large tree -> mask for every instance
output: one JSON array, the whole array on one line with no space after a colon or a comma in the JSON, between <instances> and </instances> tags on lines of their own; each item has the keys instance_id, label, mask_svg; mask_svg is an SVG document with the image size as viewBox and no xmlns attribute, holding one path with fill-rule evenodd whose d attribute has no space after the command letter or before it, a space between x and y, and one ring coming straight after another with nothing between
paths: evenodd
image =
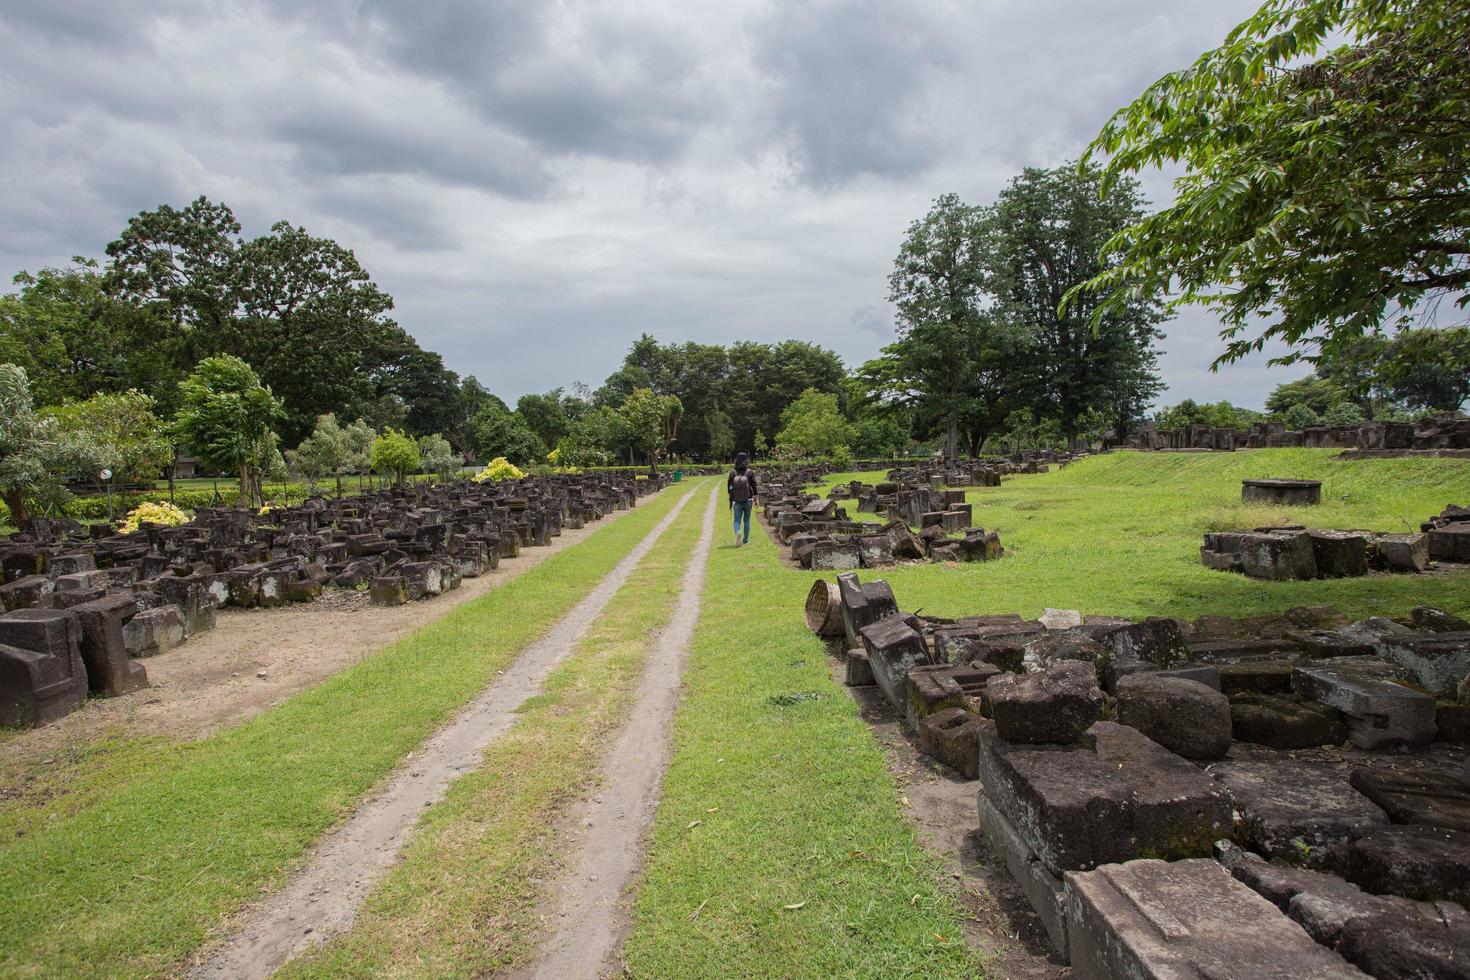
<instances>
[{"instance_id":1,"label":"large tree","mask_svg":"<svg viewBox=\"0 0 1470 980\"><path fill-rule=\"evenodd\" d=\"M1100 319L1145 295L1174 287L1178 303L1203 303L1221 318L1226 345L1216 364L1228 363L1277 340L1290 348L1278 361L1326 353L1368 332L1415 323L1453 308L1463 324L1470 277L1470 5L1461 0L1271 0L1190 66L1162 77L1107 123L1091 150L1108 156L1108 179L1166 163L1184 164L1174 203L1120 231L1110 245L1124 260L1094 276L1085 291L1105 297L1094 312Z\"/></svg>"},{"instance_id":2,"label":"large tree","mask_svg":"<svg viewBox=\"0 0 1470 980\"><path fill-rule=\"evenodd\" d=\"M1154 345L1165 316L1161 290L1142 290L1122 302L1099 308L1096 295L1083 293L1062 304L1067 293L1115 265L1120 257L1108 245L1113 236L1141 218L1145 210L1135 181L1120 177L1104 188L1099 170L1091 166L1065 166L1055 169L1028 168L1000 193L989 215L984 253L985 289L996 297L992 316L1025 330L1029 368L1035 372L1032 403L1037 417L1055 419L1064 438L1072 439L1081 431L1079 422L1088 411L1105 411L1120 428L1137 419L1162 386L1154 371L1157 356Z\"/></svg>"},{"instance_id":3,"label":"large tree","mask_svg":"<svg viewBox=\"0 0 1470 980\"><path fill-rule=\"evenodd\" d=\"M683 409L677 397L672 395L658 395L652 389L640 388L634 390L618 411L635 447L645 453L651 470L656 473L659 459L676 436Z\"/></svg>"},{"instance_id":4,"label":"large tree","mask_svg":"<svg viewBox=\"0 0 1470 980\"><path fill-rule=\"evenodd\" d=\"M926 215L909 226L889 278L889 298L897 310L899 341L884 349L885 358L864 370L876 394L912 408L922 429L943 435L945 456L952 458L958 454L962 424L967 420L981 443L991 424L1005 417L1021 364L1011 355L1018 349L1018 336L1011 324L992 315L987 290L987 265L990 248L986 211L949 193L938 198ZM980 445L970 439L974 452Z\"/></svg>"}]
</instances>

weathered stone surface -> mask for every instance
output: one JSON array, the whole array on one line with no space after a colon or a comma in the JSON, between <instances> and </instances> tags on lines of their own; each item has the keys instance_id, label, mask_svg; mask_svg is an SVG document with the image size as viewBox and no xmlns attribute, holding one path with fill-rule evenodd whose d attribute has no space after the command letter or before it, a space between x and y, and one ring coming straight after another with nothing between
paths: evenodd
<instances>
[{"instance_id":1,"label":"weathered stone surface","mask_svg":"<svg viewBox=\"0 0 1470 980\"><path fill-rule=\"evenodd\" d=\"M1065 610L1046 608L1039 620L1048 630L1065 630L1081 626L1084 622L1081 614L1076 610Z\"/></svg>"},{"instance_id":2,"label":"weathered stone surface","mask_svg":"<svg viewBox=\"0 0 1470 980\"><path fill-rule=\"evenodd\" d=\"M917 728L920 722L929 715L948 708L967 708L968 704L964 691L950 673L954 669L949 665L921 665L909 670L907 677L907 700L906 715L910 725Z\"/></svg>"},{"instance_id":3,"label":"weathered stone surface","mask_svg":"<svg viewBox=\"0 0 1470 980\"><path fill-rule=\"evenodd\" d=\"M1283 758L1279 759L1226 761L1213 764L1208 769L1230 800L1238 815L1235 838L1270 858L1315 865L1323 858L1323 849L1348 842L1388 822L1385 812L1351 786L1341 775L1326 766Z\"/></svg>"},{"instance_id":4,"label":"weathered stone surface","mask_svg":"<svg viewBox=\"0 0 1470 980\"><path fill-rule=\"evenodd\" d=\"M1411 612L1411 618L1416 627L1434 632L1455 632L1470 631L1470 622L1438 608L1426 606L1417 606Z\"/></svg>"},{"instance_id":5,"label":"weathered stone surface","mask_svg":"<svg viewBox=\"0 0 1470 980\"><path fill-rule=\"evenodd\" d=\"M987 798L1011 823L1052 875L1145 856L1180 858L1209 854L1213 841L1229 834L1230 806L1208 775L1134 730L1111 722L1094 723L1082 744L1072 746L1015 744L1000 738L993 722L984 723L980 731L979 770Z\"/></svg>"},{"instance_id":6,"label":"weathered stone surface","mask_svg":"<svg viewBox=\"0 0 1470 980\"><path fill-rule=\"evenodd\" d=\"M1366 890L1378 894L1391 894L1424 901L1446 900L1470 905L1470 832L1423 826L1404 825L1384 827L1363 835L1348 845L1346 877Z\"/></svg>"},{"instance_id":7,"label":"weathered stone surface","mask_svg":"<svg viewBox=\"0 0 1470 980\"><path fill-rule=\"evenodd\" d=\"M907 673L915 667L933 662L922 636L901 615L895 614L863 627L860 633L877 684L894 708L902 712L906 709L907 689Z\"/></svg>"},{"instance_id":8,"label":"weathered stone surface","mask_svg":"<svg viewBox=\"0 0 1470 980\"><path fill-rule=\"evenodd\" d=\"M810 567L814 570L849 570L861 567L857 541L850 538L828 538L814 542L810 556Z\"/></svg>"},{"instance_id":9,"label":"weathered stone surface","mask_svg":"<svg viewBox=\"0 0 1470 980\"><path fill-rule=\"evenodd\" d=\"M1470 562L1470 522L1461 522L1436 528L1428 532L1430 559L1437 561Z\"/></svg>"},{"instance_id":10,"label":"weathered stone surface","mask_svg":"<svg viewBox=\"0 0 1470 980\"><path fill-rule=\"evenodd\" d=\"M179 646L185 639L184 619L178 608L172 605L165 605L154 608L142 610L123 626L123 638L128 654L134 657L146 657L156 655Z\"/></svg>"},{"instance_id":11,"label":"weathered stone surface","mask_svg":"<svg viewBox=\"0 0 1470 980\"><path fill-rule=\"evenodd\" d=\"M369 590L370 602L374 605L389 606L406 604L409 600L408 582L402 576L394 575L376 577L372 580Z\"/></svg>"},{"instance_id":12,"label":"weathered stone surface","mask_svg":"<svg viewBox=\"0 0 1470 980\"><path fill-rule=\"evenodd\" d=\"M871 686L876 683L866 651L857 648L846 651L845 660L845 672L844 683L849 686Z\"/></svg>"},{"instance_id":13,"label":"weathered stone surface","mask_svg":"<svg viewBox=\"0 0 1470 980\"><path fill-rule=\"evenodd\" d=\"M1010 822L987 798L984 790L977 795L980 826L994 848L1002 857L1010 874L1017 883L1045 929L1055 949L1065 957L1068 951L1062 880L1048 870Z\"/></svg>"},{"instance_id":14,"label":"weathered stone surface","mask_svg":"<svg viewBox=\"0 0 1470 980\"><path fill-rule=\"evenodd\" d=\"M978 779L979 732L981 721L975 714L963 707L950 706L923 717L917 726L917 740L920 751L956 770L966 779Z\"/></svg>"},{"instance_id":15,"label":"weathered stone surface","mask_svg":"<svg viewBox=\"0 0 1470 980\"><path fill-rule=\"evenodd\" d=\"M1351 785L1385 811L1394 823L1423 825L1470 832L1470 787L1451 774L1429 770L1400 770L1381 768L1361 768L1353 770L1350 776Z\"/></svg>"},{"instance_id":16,"label":"weathered stone surface","mask_svg":"<svg viewBox=\"0 0 1470 980\"><path fill-rule=\"evenodd\" d=\"M1229 751L1231 739L1231 715L1229 702L1223 694L1193 680L1145 674L1135 674L1121 679L1116 686L1117 721L1136 729L1176 754L1192 759L1219 759Z\"/></svg>"},{"instance_id":17,"label":"weathered stone surface","mask_svg":"<svg viewBox=\"0 0 1470 980\"><path fill-rule=\"evenodd\" d=\"M47 724L81 707L87 697L88 679L80 653L80 622L70 611L39 609L22 609L0 616L0 726L33 726Z\"/></svg>"},{"instance_id":18,"label":"weathered stone surface","mask_svg":"<svg viewBox=\"0 0 1470 980\"><path fill-rule=\"evenodd\" d=\"M1433 697L1373 675L1371 666L1358 662L1324 661L1310 666L1297 666L1292 672L1292 684L1296 692L1342 712L1347 718L1350 739L1361 748L1370 750L1428 743L1435 735Z\"/></svg>"},{"instance_id":19,"label":"weathered stone surface","mask_svg":"<svg viewBox=\"0 0 1470 980\"><path fill-rule=\"evenodd\" d=\"M888 534L875 534L856 536L860 565L864 568L877 568L891 565L895 562L892 539Z\"/></svg>"},{"instance_id":20,"label":"weathered stone surface","mask_svg":"<svg viewBox=\"0 0 1470 980\"><path fill-rule=\"evenodd\" d=\"M856 574L849 572L837 576L842 624L849 648L861 646L860 629L883 618L897 614L899 610L891 588L881 580L862 584Z\"/></svg>"},{"instance_id":21,"label":"weathered stone surface","mask_svg":"<svg viewBox=\"0 0 1470 980\"><path fill-rule=\"evenodd\" d=\"M1347 634L1337 630L1323 629L1291 630L1287 635L1298 647L1305 656L1315 659L1323 659L1341 657L1373 656L1376 651L1374 643L1365 641L1361 636Z\"/></svg>"},{"instance_id":22,"label":"weathered stone surface","mask_svg":"<svg viewBox=\"0 0 1470 980\"><path fill-rule=\"evenodd\" d=\"M1189 659L1189 651L1185 644L1178 622L1171 619L1150 619L1144 621L1102 630L1095 638L1119 657L1142 659L1166 668L1176 661Z\"/></svg>"},{"instance_id":23,"label":"weathered stone surface","mask_svg":"<svg viewBox=\"0 0 1470 980\"><path fill-rule=\"evenodd\" d=\"M1375 542L1379 560L1388 570L1403 573L1421 573L1428 570L1430 560L1428 535L1421 533L1391 533L1378 535Z\"/></svg>"},{"instance_id":24,"label":"weathered stone surface","mask_svg":"<svg viewBox=\"0 0 1470 980\"><path fill-rule=\"evenodd\" d=\"M73 607L71 611L77 615L81 628L80 652L87 671L89 690L104 696L119 696L148 686L147 672L143 665L129 659L123 633L124 626L138 611L136 602L128 594L114 594Z\"/></svg>"},{"instance_id":25,"label":"weathered stone surface","mask_svg":"<svg viewBox=\"0 0 1470 980\"><path fill-rule=\"evenodd\" d=\"M1102 714L1104 702L1092 666L1076 661L1061 661L1040 672L1022 675L1004 673L993 678L987 686L985 696L986 713L995 721L1000 738L1019 743L1074 743Z\"/></svg>"},{"instance_id":26,"label":"weathered stone surface","mask_svg":"<svg viewBox=\"0 0 1470 980\"><path fill-rule=\"evenodd\" d=\"M1386 635L1378 645L1380 655L1412 671L1423 688L1436 696L1452 699L1456 696L1458 685L1470 672L1470 631Z\"/></svg>"},{"instance_id":27,"label":"weathered stone surface","mask_svg":"<svg viewBox=\"0 0 1470 980\"><path fill-rule=\"evenodd\" d=\"M1247 693L1272 695L1292 693L1292 673L1295 665L1289 661L1270 659L1254 659L1232 664L1222 664L1218 666L1223 694L1231 695Z\"/></svg>"},{"instance_id":28,"label":"weathered stone surface","mask_svg":"<svg viewBox=\"0 0 1470 980\"><path fill-rule=\"evenodd\" d=\"M1246 853L1223 861L1236 878L1286 913L1320 944L1332 948L1376 978L1470 978L1470 913L1450 902L1425 903L1394 896L1374 896L1334 875L1267 862Z\"/></svg>"},{"instance_id":29,"label":"weathered stone surface","mask_svg":"<svg viewBox=\"0 0 1470 980\"><path fill-rule=\"evenodd\" d=\"M1263 503L1297 505L1313 505L1320 504L1321 496L1321 482L1313 480L1281 479L1254 479L1242 481L1242 501L1249 503Z\"/></svg>"},{"instance_id":30,"label":"weathered stone surface","mask_svg":"<svg viewBox=\"0 0 1470 980\"><path fill-rule=\"evenodd\" d=\"M1318 575L1323 578L1352 577L1366 575L1368 571L1368 540L1364 534L1351 532L1311 529L1307 533L1312 545Z\"/></svg>"},{"instance_id":31,"label":"weathered stone surface","mask_svg":"<svg viewBox=\"0 0 1470 980\"><path fill-rule=\"evenodd\" d=\"M1106 646L1080 633L1066 632L1044 632L1025 642L1022 663L1025 670L1032 671L1042 671L1062 662L1083 662L1093 666L1094 674L1114 657L1113 652Z\"/></svg>"},{"instance_id":32,"label":"weathered stone surface","mask_svg":"<svg viewBox=\"0 0 1470 980\"><path fill-rule=\"evenodd\" d=\"M1221 865L1209 860L1160 861L1144 860L1104 866L1089 872L1068 872L1064 879L1068 942L1073 975L1080 980L1204 980L1208 978L1239 980L1281 980L1288 977L1315 980L1341 980L1367 977L1332 951L1314 942L1305 931L1269 902L1233 878Z\"/></svg>"},{"instance_id":33,"label":"weathered stone surface","mask_svg":"<svg viewBox=\"0 0 1470 980\"><path fill-rule=\"evenodd\" d=\"M1339 745L1348 738L1347 728L1339 714L1327 706L1292 695L1270 695L1251 693L1241 693L1230 696L1232 737L1237 741L1259 744L1282 750L1298 749L1326 745Z\"/></svg>"}]
</instances>

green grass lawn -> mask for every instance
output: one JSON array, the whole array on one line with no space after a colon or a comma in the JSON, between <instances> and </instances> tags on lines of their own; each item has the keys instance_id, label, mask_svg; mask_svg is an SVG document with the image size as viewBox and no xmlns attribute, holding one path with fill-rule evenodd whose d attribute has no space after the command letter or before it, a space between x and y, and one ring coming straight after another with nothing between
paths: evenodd
<instances>
[{"instance_id":1,"label":"green grass lawn","mask_svg":"<svg viewBox=\"0 0 1470 980\"><path fill-rule=\"evenodd\" d=\"M522 706L516 726L489 746L478 769L452 783L445 799L429 810L402 860L372 894L352 930L295 961L281 971L285 977L481 976L522 965L535 953L541 900L559 870L555 823L560 812L594 785L599 758L628 712L647 657L672 614L707 508L709 485L707 481L611 601L569 658L549 675L542 692Z\"/></svg>"},{"instance_id":2,"label":"green grass lawn","mask_svg":"<svg viewBox=\"0 0 1470 980\"><path fill-rule=\"evenodd\" d=\"M976 524L998 531L1007 554L998 562L966 565L907 565L866 573L890 582L902 607L948 616L1014 612L1035 617L1047 606L1124 616L1226 614L1244 616L1307 604L1330 603L1352 616L1401 615L1422 602L1470 614L1470 574L1378 575L1355 579L1271 583L1207 569L1198 560L1204 532L1282 523L1406 532L1450 503L1470 504L1470 460L1415 458L1345 461L1332 450L1284 449L1209 454L1115 453L1091 457L1044 474L1007 476L1000 487L968 491ZM1259 476L1323 480L1323 505L1297 508L1245 505L1240 502L1240 480ZM833 474L819 490L854 479L878 483L881 474Z\"/></svg>"},{"instance_id":3,"label":"green grass lawn","mask_svg":"<svg viewBox=\"0 0 1470 980\"><path fill-rule=\"evenodd\" d=\"M569 610L672 507L683 490L673 490L595 532L592 536L330 679L241 724L190 744L140 741L121 753L100 753L97 766L110 766L114 781L103 786L83 761L78 773L82 804L65 808L52 799L34 803L52 810L42 815L23 807L6 813L7 827L25 832L0 842L0 976L134 976L170 971L204 940L226 912L277 884L315 839L342 817L413 748L495 677L521 650Z\"/></svg>"},{"instance_id":4,"label":"green grass lawn","mask_svg":"<svg viewBox=\"0 0 1470 980\"><path fill-rule=\"evenodd\" d=\"M959 900L940 885L936 869L901 818L899 791L851 698L829 678L829 655L802 622L807 577L784 568L777 550L758 528L748 548L734 549L721 526L713 556L675 732L675 755L665 780L627 956L631 975L641 977L959 977L979 975L982 967L961 936Z\"/></svg>"}]
</instances>

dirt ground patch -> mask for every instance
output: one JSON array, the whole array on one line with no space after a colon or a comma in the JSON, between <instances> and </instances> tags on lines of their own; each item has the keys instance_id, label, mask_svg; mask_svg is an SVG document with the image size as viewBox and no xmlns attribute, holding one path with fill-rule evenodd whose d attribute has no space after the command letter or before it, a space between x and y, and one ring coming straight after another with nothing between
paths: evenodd
<instances>
[{"instance_id":1,"label":"dirt ground patch","mask_svg":"<svg viewBox=\"0 0 1470 980\"><path fill-rule=\"evenodd\" d=\"M987 957L990 974L1010 980L1052 980L1073 975L1052 951L1041 923L979 826L976 800L980 782L966 779L918 752L902 730L902 723L877 687L847 688L869 725L903 794L902 814L927 850L938 857L955 885L971 918L963 924L967 941ZM833 679L841 685L843 669L833 660Z\"/></svg>"},{"instance_id":2,"label":"dirt ground patch","mask_svg":"<svg viewBox=\"0 0 1470 980\"><path fill-rule=\"evenodd\" d=\"M0 736L0 788L35 762L106 734L127 736L158 735L193 739L248 718L370 656L383 647L489 591L581 541L632 510L623 510L581 529L565 531L547 547L526 549L516 558L503 559L495 572L464 580L460 588L440 596L395 607L371 606L365 593L330 589L318 601L270 609L222 609L215 629L191 638L179 647L145 661L151 686L128 696L108 699L90 698L83 708L49 726ZM656 498L650 495L638 499L639 507Z\"/></svg>"}]
</instances>

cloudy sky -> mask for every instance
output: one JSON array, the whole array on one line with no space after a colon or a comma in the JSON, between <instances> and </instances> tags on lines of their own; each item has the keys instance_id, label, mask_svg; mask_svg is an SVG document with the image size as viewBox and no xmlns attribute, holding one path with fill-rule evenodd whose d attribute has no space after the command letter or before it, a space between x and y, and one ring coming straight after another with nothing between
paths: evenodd
<instances>
[{"instance_id":1,"label":"cloudy sky","mask_svg":"<svg viewBox=\"0 0 1470 980\"><path fill-rule=\"evenodd\" d=\"M73 254L99 256L133 213L165 203L182 205L201 194L231 205L251 236L284 218L348 245L397 303L397 319L450 366L508 397L581 381L598 384L641 331L669 341L813 340L860 364L894 336L885 280L905 226L947 190L983 204L1024 165L1054 165L1076 157L1109 114L1164 72L1186 64L1257 6L1258 0L969 0L965 2L554 2L550 0L324 0L320 2L8 0L0 7L0 273L65 263ZM1209 316L1192 311L1170 324L1162 364L1170 402L1185 397L1258 405L1271 386L1303 372L1252 363L1209 374L1218 328ZM1154 202L1167 198L1169 183L1157 175L1146 183Z\"/></svg>"}]
</instances>

